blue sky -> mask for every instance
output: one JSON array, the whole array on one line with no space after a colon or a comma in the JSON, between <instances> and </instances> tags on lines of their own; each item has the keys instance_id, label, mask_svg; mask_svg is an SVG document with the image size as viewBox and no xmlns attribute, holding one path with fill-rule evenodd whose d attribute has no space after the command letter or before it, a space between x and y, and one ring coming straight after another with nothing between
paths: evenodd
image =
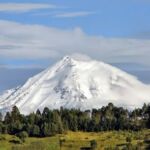
<instances>
[{"instance_id":1,"label":"blue sky","mask_svg":"<svg viewBox=\"0 0 150 150\"><path fill-rule=\"evenodd\" d=\"M78 26L82 28L87 34L94 35L98 35L108 37L136 37L140 38L147 37L147 32L150 32L150 16L149 18L150 10L150 1L148 0L91 0L62 0L22 0L21 3L32 3L36 4L39 3L52 4L57 7L52 9L50 8L44 9L34 10L24 13L0 12L0 19L15 21L23 23L36 24L40 24L48 26L61 28L64 29L73 28ZM72 12L91 12L91 14L83 16L77 17L60 18L55 17L54 18L55 14L68 13ZM7 3L5 2L12 3L20 3L20 0L13 1L15 0L0 0L0 2Z\"/></svg>"},{"instance_id":2,"label":"blue sky","mask_svg":"<svg viewBox=\"0 0 150 150\"><path fill-rule=\"evenodd\" d=\"M115 64L121 68L129 68L128 71L134 68L141 70L145 69L150 70L150 16L149 18L150 10L150 0L73 0L17 0L0 0L0 71L4 69L17 69L16 73L23 70L22 69L28 70L29 74L26 78L37 70L45 68L52 64L65 55L77 55L81 57L87 55L95 59L103 61L108 63ZM3 72L0 76L5 76ZM25 77L23 77L24 82Z\"/></svg>"}]
</instances>

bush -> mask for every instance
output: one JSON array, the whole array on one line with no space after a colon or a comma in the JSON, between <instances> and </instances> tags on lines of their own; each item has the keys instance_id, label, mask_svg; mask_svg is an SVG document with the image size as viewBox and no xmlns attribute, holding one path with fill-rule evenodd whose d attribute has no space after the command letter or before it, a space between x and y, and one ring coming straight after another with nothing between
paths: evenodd
<instances>
[{"instance_id":1,"label":"bush","mask_svg":"<svg viewBox=\"0 0 150 150\"><path fill-rule=\"evenodd\" d=\"M131 137L127 136L129 137L126 137L126 142L131 143L132 140Z\"/></svg>"},{"instance_id":2,"label":"bush","mask_svg":"<svg viewBox=\"0 0 150 150\"><path fill-rule=\"evenodd\" d=\"M2 136L0 136L0 141L2 141L6 140L6 138Z\"/></svg>"},{"instance_id":3,"label":"bush","mask_svg":"<svg viewBox=\"0 0 150 150\"><path fill-rule=\"evenodd\" d=\"M19 132L16 136L20 138L19 139L23 142L25 142L25 140L28 136L28 133L25 131L21 131L23 132Z\"/></svg>"},{"instance_id":4,"label":"bush","mask_svg":"<svg viewBox=\"0 0 150 150\"><path fill-rule=\"evenodd\" d=\"M62 147L63 143L65 143L66 140L64 139L60 139L59 142L60 147Z\"/></svg>"},{"instance_id":5,"label":"bush","mask_svg":"<svg viewBox=\"0 0 150 150\"><path fill-rule=\"evenodd\" d=\"M13 139L9 141L10 143L17 144L21 144L22 142L21 141L16 139Z\"/></svg>"},{"instance_id":6,"label":"bush","mask_svg":"<svg viewBox=\"0 0 150 150\"><path fill-rule=\"evenodd\" d=\"M97 144L96 140L92 140L91 142L90 140L91 148L93 150L95 150L97 148Z\"/></svg>"}]
</instances>

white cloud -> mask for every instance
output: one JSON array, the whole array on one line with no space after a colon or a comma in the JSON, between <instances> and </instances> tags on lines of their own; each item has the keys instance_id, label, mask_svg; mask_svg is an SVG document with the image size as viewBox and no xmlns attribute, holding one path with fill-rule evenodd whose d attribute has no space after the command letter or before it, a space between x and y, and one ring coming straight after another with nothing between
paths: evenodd
<instances>
[{"instance_id":1,"label":"white cloud","mask_svg":"<svg viewBox=\"0 0 150 150\"><path fill-rule=\"evenodd\" d=\"M95 36L90 36L84 33L80 28L76 28L71 30L65 30L54 28L37 25L26 25L18 23L7 21L0 21L0 59L3 58L7 59L11 58L18 59L51 59L55 60L65 55L70 55L76 53L81 53L89 56L96 59L110 63L119 62L119 63L126 62L140 63L143 64L150 65L150 40L131 39L107 38Z\"/></svg>"},{"instance_id":2,"label":"white cloud","mask_svg":"<svg viewBox=\"0 0 150 150\"><path fill-rule=\"evenodd\" d=\"M88 61L92 59L88 56L84 54L78 53L73 53L72 55L71 53L71 58L73 58L77 60L80 60L83 61L81 60Z\"/></svg>"},{"instance_id":3,"label":"white cloud","mask_svg":"<svg viewBox=\"0 0 150 150\"><path fill-rule=\"evenodd\" d=\"M56 8L56 6L51 4L36 3L0 3L0 12L26 12L34 10L42 9L55 8Z\"/></svg>"},{"instance_id":4,"label":"white cloud","mask_svg":"<svg viewBox=\"0 0 150 150\"><path fill-rule=\"evenodd\" d=\"M95 12L85 11L81 11L79 12L70 12L62 13L54 15L54 17L59 18L70 18L79 17L88 16L94 14L95 14Z\"/></svg>"}]
</instances>

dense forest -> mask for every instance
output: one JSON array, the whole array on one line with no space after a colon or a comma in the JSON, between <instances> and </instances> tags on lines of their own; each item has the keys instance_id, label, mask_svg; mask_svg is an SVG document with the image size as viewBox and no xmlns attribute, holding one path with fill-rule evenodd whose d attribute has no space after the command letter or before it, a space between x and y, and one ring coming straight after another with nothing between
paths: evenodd
<instances>
[{"instance_id":1,"label":"dense forest","mask_svg":"<svg viewBox=\"0 0 150 150\"><path fill-rule=\"evenodd\" d=\"M22 136L41 137L52 136L59 133L59 134L63 133L68 130L75 131L82 131L93 132L115 130L133 130L135 131L147 128L150 128L150 105L148 105L144 104L142 108L135 109L131 111L127 110L122 107L118 107L114 106L111 102L108 105L99 109L95 109L91 110L83 111L75 109L66 109L62 108L59 110L50 110L49 108L45 107L42 113L40 110L37 110L36 113L32 113L26 116L20 113L18 108L15 106L13 107L11 112L7 112L4 118L3 118L1 113L0 115L0 133L4 134L8 134Z\"/></svg>"}]
</instances>

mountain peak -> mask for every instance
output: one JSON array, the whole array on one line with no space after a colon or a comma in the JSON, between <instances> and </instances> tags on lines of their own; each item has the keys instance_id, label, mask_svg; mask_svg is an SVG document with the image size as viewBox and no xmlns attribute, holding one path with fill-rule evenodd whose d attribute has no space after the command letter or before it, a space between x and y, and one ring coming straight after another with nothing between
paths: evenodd
<instances>
[{"instance_id":1,"label":"mountain peak","mask_svg":"<svg viewBox=\"0 0 150 150\"><path fill-rule=\"evenodd\" d=\"M102 106L106 105L110 102L114 103L115 105L124 106L128 108L133 107L138 107L143 105L143 103L149 102L150 92L149 94L150 88L148 85L145 85L139 81L133 76L112 66L98 61L90 60L83 61L77 60L69 56L65 56L57 63L53 66L49 68L37 75L31 78L21 87L10 91L5 93L4 95L0 96L0 109L5 109L9 110L13 105L17 105L22 113L26 114L37 110L38 109L42 110L44 107L48 107L52 109L63 107L68 108L75 108L86 109L99 108Z\"/></svg>"},{"instance_id":2,"label":"mountain peak","mask_svg":"<svg viewBox=\"0 0 150 150\"><path fill-rule=\"evenodd\" d=\"M60 66L74 66L76 62L76 60L70 56L66 55L68 56L64 56L59 62Z\"/></svg>"},{"instance_id":3,"label":"mountain peak","mask_svg":"<svg viewBox=\"0 0 150 150\"><path fill-rule=\"evenodd\" d=\"M65 56L64 56L62 60L65 61L71 61L72 60L71 56L67 55Z\"/></svg>"}]
</instances>

